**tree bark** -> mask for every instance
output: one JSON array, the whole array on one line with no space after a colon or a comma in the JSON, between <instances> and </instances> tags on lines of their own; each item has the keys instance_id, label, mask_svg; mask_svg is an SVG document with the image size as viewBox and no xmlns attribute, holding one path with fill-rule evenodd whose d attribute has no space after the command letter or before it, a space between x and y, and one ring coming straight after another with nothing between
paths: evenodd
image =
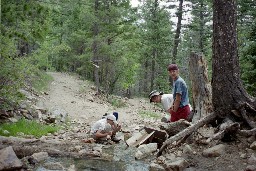
<instances>
[{"instance_id":1,"label":"tree bark","mask_svg":"<svg viewBox=\"0 0 256 171\"><path fill-rule=\"evenodd\" d=\"M199 13L200 23L199 27L200 25L199 33L200 31L199 40L199 46L200 52L204 53L204 46L203 42L204 32L204 24L205 26L204 17L203 10L204 4L204 0L202 0L198 3L200 3L200 9Z\"/></svg>"},{"instance_id":2,"label":"tree bark","mask_svg":"<svg viewBox=\"0 0 256 171\"><path fill-rule=\"evenodd\" d=\"M192 91L192 98L194 114L193 118L192 123L194 123L204 117L208 114L213 112L212 103L212 90L211 85L208 79L208 74L207 63L202 55L197 55L199 54L192 53L190 56L189 65L189 69Z\"/></svg>"},{"instance_id":3,"label":"tree bark","mask_svg":"<svg viewBox=\"0 0 256 171\"><path fill-rule=\"evenodd\" d=\"M175 35L174 39L174 43L172 57L172 63L176 63L177 52L179 43L180 41L181 25L183 11L182 6L183 8L183 0L179 0L179 5L178 12L176 14L178 18L177 26Z\"/></svg>"},{"instance_id":4,"label":"tree bark","mask_svg":"<svg viewBox=\"0 0 256 171\"><path fill-rule=\"evenodd\" d=\"M237 109L238 104L242 104L243 102L247 102L255 108L256 106L255 101L248 95L243 86L240 77L240 71L238 55L237 40L237 21L236 15L237 9L236 0L214 0L213 3L213 54L212 69L213 73L212 82L213 104L214 110L218 116L223 118L230 114L232 109Z\"/></svg>"}]
</instances>

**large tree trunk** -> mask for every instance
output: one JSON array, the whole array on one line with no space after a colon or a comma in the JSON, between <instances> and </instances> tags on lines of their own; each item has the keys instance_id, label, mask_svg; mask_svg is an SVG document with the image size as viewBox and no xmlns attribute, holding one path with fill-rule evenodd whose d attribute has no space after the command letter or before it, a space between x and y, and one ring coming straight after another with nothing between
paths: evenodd
<instances>
[{"instance_id":1,"label":"large tree trunk","mask_svg":"<svg viewBox=\"0 0 256 171\"><path fill-rule=\"evenodd\" d=\"M237 44L236 11L237 9L235 0L214 0L213 3L213 58L212 65L213 73L212 82L213 100L213 104L214 110L218 116L224 118L230 113L232 109L239 109L244 102L247 102L255 108L255 101L248 95L243 86L240 77L240 70L238 56Z\"/></svg>"},{"instance_id":2,"label":"large tree trunk","mask_svg":"<svg viewBox=\"0 0 256 171\"><path fill-rule=\"evenodd\" d=\"M192 91L192 101L194 113L193 122L194 123L204 117L209 113L213 113L212 102L212 91L211 85L208 79L208 74L207 63L202 55L197 55L199 54L192 53L190 56L189 65L189 69Z\"/></svg>"}]
</instances>

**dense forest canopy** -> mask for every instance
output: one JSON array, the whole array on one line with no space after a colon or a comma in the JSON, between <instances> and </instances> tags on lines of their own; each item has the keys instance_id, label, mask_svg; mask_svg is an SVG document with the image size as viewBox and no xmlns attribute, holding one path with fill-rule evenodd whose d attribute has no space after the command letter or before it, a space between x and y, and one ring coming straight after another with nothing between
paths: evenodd
<instances>
[{"instance_id":1,"label":"dense forest canopy","mask_svg":"<svg viewBox=\"0 0 256 171\"><path fill-rule=\"evenodd\" d=\"M42 73L46 71L75 72L85 79L93 81L99 89L109 94L115 94L125 96L146 96L153 88L166 92L171 92L166 67L169 63L175 61L180 67L182 77L189 83L188 58L191 52L203 53L210 65L212 60L212 1L206 0L194 0L186 1L186 6L183 0L162 1L158 0L145 0L137 7L132 7L129 0L1 0L1 47L0 70L0 94L1 108L17 101L22 97L18 90L22 87L29 88L33 83L38 81ZM240 64L244 86L251 95L256 96L256 90L256 5L253 0L238 0L238 48ZM173 22L175 17L183 21L189 12L191 22ZM175 11L174 15L169 11Z\"/></svg>"}]
</instances>

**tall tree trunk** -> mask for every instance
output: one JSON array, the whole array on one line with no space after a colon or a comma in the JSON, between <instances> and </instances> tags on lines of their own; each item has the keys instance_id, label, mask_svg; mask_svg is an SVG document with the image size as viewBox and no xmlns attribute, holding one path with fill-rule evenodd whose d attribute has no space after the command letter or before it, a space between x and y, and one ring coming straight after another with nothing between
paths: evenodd
<instances>
[{"instance_id":1,"label":"tall tree trunk","mask_svg":"<svg viewBox=\"0 0 256 171\"><path fill-rule=\"evenodd\" d=\"M182 6L183 8L183 0L179 0L179 6L177 14L178 19L176 31L174 39L173 53L172 56L172 63L176 63L177 53L178 47L180 40L181 24L183 11Z\"/></svg>"},{"instance_id":2,"label":"tall tree trunk","mask_svg":"<svg viewBox=\"0 0 256 171\"><path fill-rule=\"evenodd\" d=\"M144 63L144 68L146 72L144 73L143 86L143 93L147 93L146 94L149 92L148 88L149 86L148 85L149 79L148 81L149 75L149 63L147 59Z\"/></svg>"},{"instance_id":3,"label":"tall tree trunk","mask_svg":"<svg viewBox=\"0 0 256 171\"><path fill-rule=\"evenodd\" d=\"M212 103L212 90L211 85L208 79L208 74L207 63L202 55L197 55L199 54L192 53L190 56L189 64L191 85L192 87L192 96L193 108L194 112L193 123L204 117L208 114L213 112Z\"/></svg>"},{"instance_id":4,"label":"tall tree trunk","mask_svg":"<svg viewBox=\"0 0 256 171\"><path fill-rule=\"evenodd\" d=\"M156 69L155 65L156 66L157 50L158 49L154 46L152 50L152 61L151 70L150 85L150 89L151 91L154 87L154 83L155 77ZM152 12L153 14L152 13L153 17L153 20L152 18L154 26L153 26L155 33L157 29L156 23L157 21L156 13L157 13L158 4L158 0L155 0L154 3L154 8ZM157 41L157 35L154 34L153 37L153 39L156 43Z\"/></svg>"},{"instance_id":5,"label":"tall tree trunk","mask_svg":"<svg viewBox=\"0 0 256 171\"><path fill-rule=\"evenodd\" d=\"M238 57L237 40L237 29L236 14L237 8L235 0L214 0L213 3L213 59L212 63L213 75L212 82L213 100L213 104L214 110L219 117L224 117L232 111L230 110L237 109L241 103L247 102L251 105L255 106L255 101L248 95L243 86L240 77L240 70Z\"/></svg>"},{"instance_id":6,"label":"tall tree trunk","mask_svg":"<svg viewBox=\"0 0 256 171\"><path fill-rule=\"evenodd\" d=\"M99 90L100 85L99 80L99 68L98 51L98 43L97 39L99 31L98 24L95 20L93 27L93 32L94 38L92 50L93 50L93 63L95 64L94 71L94 79L96 83L97 93L97 94L100 93ZM95 0L94 8L95 12L94 10L96 17L98 13L99 4L99 1L97 0Z\"/></svg>"},{"instance_id":7,"label":"tall tree trunk","mask_svg":"<svg viewBox=\"0 0 256 171\"><path fill-rule=\"evenodd\" d=\"M200 35L199 43L199 47L201 52L204 53L204 46L203 42L204 32L204 20L203 11L204 3L203 5L204 0L201 0L200 3L200 15L199 13L200 17L200 33L199 37Z\"/></svg>"}]
</instances>

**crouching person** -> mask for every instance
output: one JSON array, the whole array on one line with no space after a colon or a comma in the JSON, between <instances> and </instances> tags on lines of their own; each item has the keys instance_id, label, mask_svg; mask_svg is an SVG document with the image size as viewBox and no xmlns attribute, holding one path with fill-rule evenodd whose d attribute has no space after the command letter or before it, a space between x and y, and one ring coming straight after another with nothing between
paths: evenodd
<instances>
[{"instance_id":1,"label":"crouching person","mask_svg":"<svg viewBox=\"0 0 256 171\"><path fill-rule=\"evenodd\" d=\"M122 127L117 124L116 118L113 114L109 114L104 118L99 120L92 125L91 131L91 135L94 140L96 140L96 142L106 141L110 139L115 142L119 142L120 140L115 137L116 132L120 130L121 128Z\"/></svg>"}]
</instances>

